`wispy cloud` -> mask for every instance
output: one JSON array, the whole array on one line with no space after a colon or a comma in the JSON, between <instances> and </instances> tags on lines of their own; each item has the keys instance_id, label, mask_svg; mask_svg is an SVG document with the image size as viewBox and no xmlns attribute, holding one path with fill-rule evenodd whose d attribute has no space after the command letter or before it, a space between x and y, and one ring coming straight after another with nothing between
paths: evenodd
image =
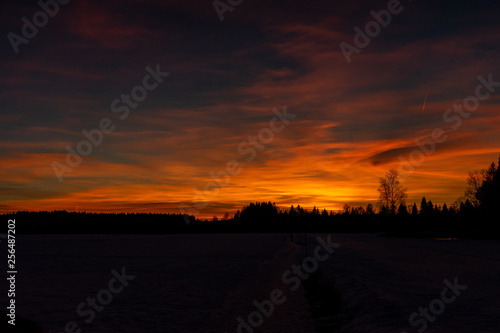
<instances>
[{"instance_id":1,"label":"wispy cloud","mask_svg":"<svg viewBox=\"0 0 500 333\"><path fill-rule=\"evenodd\" d=\"M252 200L277 201L279 205L301 204L338 210L346 202L362 205L377 199L377 181L384 171L398 165L397 157L415 148L415 139L424 138L436 127L444 126L442 116L445 110L471 93L476 86L477 76L492 73L500 82L500 73L495 72L500 51L495 41L498 24L490 1L474 5L445 1L438 4L408 3L408 8L347 67L338 43L353 38L353 27L365 21L374 4L361 2L347 3L316 1L309 3L272 4L264 1L245 2L221 25L209 1L194 5L182 1L120 2L72 2L25 49L21 57L2 55L0 86L1 155L0 175L3 180L2 209L70 209L105 211L176 211L177 204L192 197L192 189L209 181L209 172L222 169L228 160L238 158L237 146L269 121L271 108L285 106L300 116L225 188L206 211L207 216L233 211ZM421 166L405 181L410 191L409 201L419 201L422 195L430 195L434 202L450 202L463 193L467 171L484 167L497 158L500 148L498 136L500 95L493 95ZM116 121L116 131L60 185L50 166L51 161L65 159L65 146L81 140L81 130L93 128L103 116ZM170 81L153 93L123 122L110 111L110 103L137 83L143 76L145 65L159 63L171 73ZM20 17L32 7L8 5L4 10ZM8 18L7 29L17 29L18 20ZM422 101L428 90L426 105L422 113Z\"/></svg>"}]
</instances>

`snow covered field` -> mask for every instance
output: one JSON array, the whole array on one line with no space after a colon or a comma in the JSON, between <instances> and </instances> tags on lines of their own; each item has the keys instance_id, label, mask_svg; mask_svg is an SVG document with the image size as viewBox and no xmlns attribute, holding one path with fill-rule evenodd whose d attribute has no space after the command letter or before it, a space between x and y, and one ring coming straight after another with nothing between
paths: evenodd
<instances>
[{"instance_id":1,"label":"snow covered field","mask_svg":"<svg viewBox=\"0 0 500 333\"><path fill-rule=\"evenodd\" d=\"M37 321L49 332L64 332L65 325L73 320L83 332L236 332L239 325L237 318L248 322L248 316L257 310L254 301L261 303L271 299L273 290L282 290L281 303L275 305L268 317L262 315L263 321L254 332L314 332L318 326L312 316L303 285L294 292L291 287L295 284L283 278L283 274L305 259L304 247L284 241L285 234L218 235L176 235L154 236L111 235L47 236L19 236L17 240L18 277L16 298L18 314ZM317 267L323 282L340 293L344 310L325 319L344 321L341 332L414 332L423 327L421 316L418 326L409 325L408 318L421 307L438 306L446 279L451 283L457 278L458 284L468 286L452 301L445 304L440 314L434 315L430 312L425 332L500 332L500 288L496 285L500 280L500 241L445 241L387 238L366 235L333 235L331 240L342 245ZM111 270L121 271L124 266L127 274L135 276L100 312L95 311L95 317L89 324L84 321L90 317L77 315L76 308L89 297L96 297L101 290L109 288L109 282L114 276ZM318 245L316 236L326 240L326 235L308 235L309 257ZM447 301L454 295L450 290L445 295ZM240 332L250 332L241 325ZM5 304L3 294L0 299Z\"/></svg>"},{"instance_id":2,"label":"snow covered field","mask_svg":"<svg viewBox=\"0 0 500 333\"><path fill-rule=\"evenodd\" d=\"M500 245L500 241L484 241L462 240L457 241L383 238L366 235L336 235L334 241L343 244L326 267L328 280L333 282L345 301L345 312L352 316L353 320L342 328L342 332L418 332L500 332ZM429 308L431 302L441 298L441 293L446 286L443 282L446 278L453 284L456 276L459 285L467 285L466 289L449 304L445 304L444 311L436 316L429 310L430 319L425 330L423 324L413 326L409 324L408 319L413 312L419 312L419 308ZM442 312L437 300L434 304L436 313ZM453 293L449 290L444 294L447 299L453 298Z\"/></svg>"}]
</instances>

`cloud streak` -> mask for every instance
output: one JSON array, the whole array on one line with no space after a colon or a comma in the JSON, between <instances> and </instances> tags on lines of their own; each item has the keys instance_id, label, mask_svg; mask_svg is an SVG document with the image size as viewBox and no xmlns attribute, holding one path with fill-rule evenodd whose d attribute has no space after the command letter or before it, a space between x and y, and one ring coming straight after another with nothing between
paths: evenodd
<instances>
[{"instance_id":1,"label":"cloud streak","mask_svg":"<svg viewBox=\"0 0 500 333\"><path fill-rule=\"evenodd\" d=\"M397 167L397 157L416 148L415 139L424 138L436 127L443 126L442 112L474 91L478 75L492 74L497 79L499 47L494 41L499 27L494 1L471 5L464 2L406 3L407 8L348 66L337 44L353 38L353 27L365 22L374 5L368 2L336 3L321 0L308 3L272 4L263 1L245 2L221 24L209 1L192 6L181 1L77 2L69 4L35 39L25 46L22 56L1 55L0 102L0 148L2 189L2 210L9 211L20 209L57 209L97 211L176 211L177 204L193 197L192 188L206 184L209 172L222 169L227 161L238 157L237 145L260 130L269 119L271 108L287 105L290 112L300 116L282 133L222 191L201 218L232 212L252 200L276 201L281 207L296 204L339 210L345 203L366 205L377 200L377 179L388 169ZM410 191L409 202L419 201L423 194L438 203L454 201L463 192L468 171L486 167L500 152L498 107L500 95L493 95L443 144L405 182ZM81 130L93 128L102 117L110 117L118 128L60 185L50 166L51 161L64 158L64 147L81 139ZM172 76L122 122L110 110L110 102L141 80L146 64L159 63ZM15 17L36 8L21 4L3 7ZM16 19L7 19L5 30L18 29ZM422 97L428 90L428 96L422 108Z\"/></svg>"}]
</instances>

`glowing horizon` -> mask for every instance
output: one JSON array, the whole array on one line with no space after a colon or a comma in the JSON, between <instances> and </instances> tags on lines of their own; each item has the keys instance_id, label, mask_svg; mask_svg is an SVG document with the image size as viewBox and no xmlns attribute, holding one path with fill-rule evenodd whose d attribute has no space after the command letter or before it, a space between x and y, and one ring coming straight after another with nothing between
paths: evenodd
<instances>
[{"instance_id":1,"label":"glowing horizon","mask_svg":"<svg viewBox=\"0 0 500 333\"><path fill-rule=\"evenodd\" d=\"M229 161L238 161L241 169L196 216L202 218L232 214L251 202L270 201L285 209L293 205L332 210L378 202L378 180L387 170L400 168L400 155L406 159L419 147L415 140L430 140L434 129L442 128L447 139L435 145L435 150L402 181L408 189L408 204L419 203L423 196L437 204L450 204L464 194L468 172L487 167L499 159L500 87L485 87L480 78L500 81L498 66L499 47L494 42L499 23L488 4L473 7L445 1L439 4L405 3L405 9L347 64L339 43L353 43L354 26L362 26L371 19L370 10L382 10L371 3L349 4L322 2L309 6L307 16L299 3L276 7L265 2L243 3L221 23L210 2L195 8L178 1L142 3L134 0L124 7L114 0L103 4L93 1L68 3L53 20L15 54L6 37L3 47L11 52L3 55L0 98L2 134L0 212L51 210L102 212L153 212L180 213L179 204L193 205L193 195L214 179L209 175L225 170ZM59 182L53 167L53 162L66 163L68 145L76 151L78 143L87 137L81 132L98 128L104 118L111 120L114 130L103 134L101 143ZM240 154L240 145L269 127L274 116L285 107L295 117L280 131L272 130L273 138L247 162L250 153ZM453 120L460 112L445 113L475 93L481 83L480 94L490 93L468 117ZM40 9L35 5L9 7L11 17L5 22L9 31L20 31L21 17ZM144 94L137 86L143 86L147 95L135 108L123 101L122 94ZM451 31L448 27L464 21L465 15L482 17L481 24L468 20L468 26ZM436 7L449 12L447 17L440 16ZM155 76L156 67L170 75Z\"/></svg>"}]
</instances>

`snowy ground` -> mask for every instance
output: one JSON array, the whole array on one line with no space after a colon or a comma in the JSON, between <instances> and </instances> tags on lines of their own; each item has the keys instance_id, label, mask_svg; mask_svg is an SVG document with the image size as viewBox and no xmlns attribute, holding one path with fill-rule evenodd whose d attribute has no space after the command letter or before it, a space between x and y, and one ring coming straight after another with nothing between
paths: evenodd
<instances>
[{"instance_id":1,"label":"snowy ground","mask_svg":"<svg viewBox=\"0 0 500 333\"><path fill-rule=\"evenodd\" d=\"M415 332L456 332L500 332L500 249L500 241L446 241L384 238L365 235L335 235L334 240L342 245L324 268L329 280L340 293L344 301L345 313L352 318L351 322L343 327L342 332ZM427 330L422 323L414 326L409 324L408 319L413 312L418 312L420 307L428 308L431 301L441 298L441 291L446 287L442 280L448 279L452 284L456 276L459 285L467 285L467 289L450 304L445 304L444 313L435 316L430 312L432 322L428 321ZM444 295L451 299L453 295L449 292ZM435 302L436 309L439 314L439 303Z\"/></svg>"},{"instance_id":2,"label":"snowy ground","mask_svg":"<svg viewBox=\"0 0 500 333\"><path fill-rule=\"evenodd\" d=\"M251 234L245 235L93 236L18 236L17 243L19 274L17 288L18 314L37 321L49 332L63 332L66 322L75 321L84 332L237 332L239 317L248 322L248 316L257 310L252 301L262 302L270 299L272 290L281 290L286 301L274 307L272 314L264 318L255 332L314 332L318 324L313 320L304 289L291 290L292 283L283 281L282 275L305 258L304 247L284 242L284 235ZM411 326L408 321L409 316L440 296L446 279L453 283L456 276L459 284L468 287L431 322L424 332L500 332L500 288L496 285L500 280L500 241L443 241L389 238L366 235L333 235L332 240L341 245L318 269L327 285L337 290L342 297L344 309L340 314L331 313L331 318L346 321L340 332L416 332L422 325ZM88 324L75 311L78 305L108 286L112 268L120 271L122 267L136 278L120 293ZM316 236L326 239L326 235L308 235L309 256L318 245ZM0 301L5 304L3 292ZM249 333L248 328L239 331Z\"/></svg>"},{"instance_id":3,"label":"snowy ground","mask_svg":"<svg viewBox=\"0 0 500 333\"><path fill-rule=\"evenodd\" d=\"M18 274L16 300L18 304L18 314L37 321L48 331L63 332L67 322L75 321L84 332L198 332L209 319L212 312L224 302L228 293L237 288L239 283L247 279L253 280L258 266L285 245L281 235L223 235L111 236L79 235L75 236L19 236L16 242ZM108 283L113 276L111 270L121 271L122 266L126 268L126 273L136 276L122 292L114 296L113 301L88 324L83 321L89 317L76 314L76 307L90 297L95 297L100 290L108 287ZM1 304L5 304L3 292L0 296Z\"/></svg>"}]
</instances>

